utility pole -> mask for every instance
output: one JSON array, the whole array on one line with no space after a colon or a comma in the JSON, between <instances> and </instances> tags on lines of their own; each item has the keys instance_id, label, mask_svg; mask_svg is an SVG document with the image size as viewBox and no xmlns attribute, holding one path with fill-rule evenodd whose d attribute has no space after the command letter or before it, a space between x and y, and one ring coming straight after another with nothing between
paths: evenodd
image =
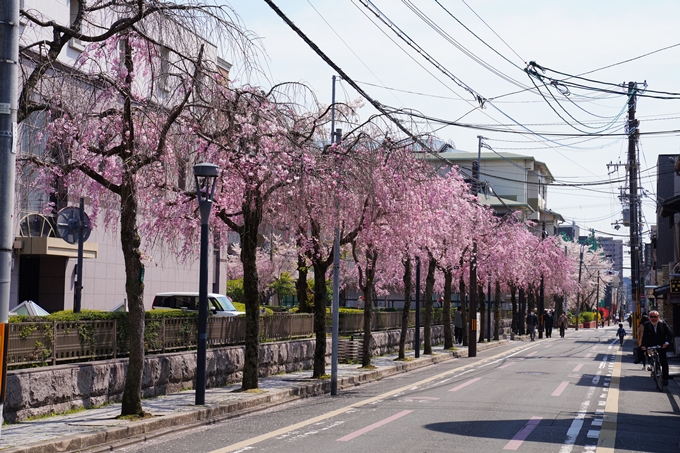
<instances>
[{"instance_id":1,"label":"utility pole","mask_svg":"<svg viewBox=\"0 0 680 453\"><path fill-rule=\"evenodd\" d=\"M641 313L640 294L640 253L639 220L638 178L637 147L637 141L639 134L639 121L635 119L636 109L636 96L637 84L634 82L628 82L628 120L626 128L628 136L628 159L629 181L630 194L629 195L631 221L630 226L631 272L631 280L633 301L636 307L634 321L636 326Z\"/></svg>"},{"instance_id":2,"label":"utility pole","mask_svg":"<svg viewBox=\"0 0 680 453\"><path fill-rule=\"evenodd\" d=\"M582 273L583 257L585 244L580 244L580 255L578 279L577 303L576 308L576 315L575 330L578 330L580 310L580 293L581 291L580 286Z\"/></svg>"},{"instance_id":3,"label":"utility pole","mask_svg":"<svg viewBox=\"0 0 680 453\"><path fill-rule=\"evenodd\" d=\"M477 274L477 244L474 240L470 259L469 298L469 325L468 348L468 357L476 357L477 353L477 297L478 293ZM481 149L483 145L481 134L478 138L478 156L477 161L473 163L472 169L473 169L472 176L473 180L472 185L472 191L475 196L477 195L480 187L479 182L479 173L481 157Z\"/></svg>"},{"instance_id":4,"label":"utility pole","mask_svg":"<svg viewBox=\"0 0 680 453\"><path fill-rule=\"evenodd\" d=\"M600 315L599 308L599 299L600 301L599 293L600 275L600 271L599 269L597 274L596 293L596 330L599 326L599 319Z\"/></svg>"},{"instance_id":5,"label":"utility pole","mask_svg":"<svg viewBox=\"0 0 680 453\"><path fill-rule=\"evenodd\" d=\"M544 322L545 322L544 316L545 308L544 277L542 273L541 275L539 291L539 305L538 309L539 313L539 327L538 338L542 340L545 326ZM542 223L541 240L544 240L546 237L546 231L545 220L543 220ZM544 216L545 219L545 213Z\"/></svg>"},{"instance_id":6,"label":"utility pole","mask_svg":"<svg viewBox=\"0 0 680 453\"><path fill-rule=\"evenodd\" d=\"M0 353L2 357L0 375L0 414L4 409L8 343L9 339L9 306L13 240L15 165L17 148L17 112L19 65L19 0L3 0L0 9Z\"/></svg>"}]
</instances>

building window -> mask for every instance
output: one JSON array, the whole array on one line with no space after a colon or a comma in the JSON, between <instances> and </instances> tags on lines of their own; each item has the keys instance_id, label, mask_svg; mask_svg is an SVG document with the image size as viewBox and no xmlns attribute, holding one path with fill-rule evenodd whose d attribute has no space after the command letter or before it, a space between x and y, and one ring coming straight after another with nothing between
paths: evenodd
<instances>
[{"instance_id":1,"label":"building window","mask_svg":"<svg viewBox=\"0 0 680 453\"><path fill-rule=\"evenodd\" d=\"M76 22L81 8L80 0L70 0L69 4L70 10L70 20L69 24L72 28ZM85 51L86 44L79 39L73 38L68 43L69 47L79 52Z\"/></svg>"}]
</instances>

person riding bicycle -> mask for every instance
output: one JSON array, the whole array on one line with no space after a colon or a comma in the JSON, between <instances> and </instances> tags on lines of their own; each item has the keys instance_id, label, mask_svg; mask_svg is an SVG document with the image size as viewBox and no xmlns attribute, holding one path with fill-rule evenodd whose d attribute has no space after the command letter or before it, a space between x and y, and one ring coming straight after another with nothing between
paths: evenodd
<instances>
[{"instance_id":1,"label":"person riding bicycle","mask_svg":"<svg viewBox=\"0 0 680 453\"><path fill-rule=\"evenodd\" d=\"M673 336L671 329L665 321L660 319L658 311L654 310L649 313L650 322L645 324L641 344L641 348L644 352L648 347L655 346L661 346L657 351L662 370L662 375L663 385L668 385L669 369L666 354L666 349L672 340Z\"/></svg>"}]
</instances>

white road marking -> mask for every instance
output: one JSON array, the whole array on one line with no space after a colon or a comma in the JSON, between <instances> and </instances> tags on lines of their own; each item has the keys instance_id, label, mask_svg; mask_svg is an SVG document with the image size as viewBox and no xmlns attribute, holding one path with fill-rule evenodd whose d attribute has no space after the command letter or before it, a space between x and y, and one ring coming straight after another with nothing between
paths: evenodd
<instances>
[{"instance_id":1,"label":"white road marking","mask_svg":"<svg viewBox=\"0 0 680 453\"><path fill-rule=\"evenodd\" d=\"M595 391L595 387L589 387L585 400L581 404L580 409L567 432L567 436L562 447L560 449L559 453L570 453L575 443L577 437L583 425L585 416L590 403L590 401Z\"/></svg>"},{"instance_id":2,"label":"white road marking","mask_svg":"<svg viewBox=\"0 0 680 453\"><path fill-rule=\"evenodd\" d=\"M441 373L422 380L415 385L411 384L382 394L326 413L279 429L214 450L209 453L230 453L239 451L256 444L282 435L319 422L354 410L360 407L371 404L375 401L382 400L404 392L412 388L418 388L423 385L433 382L452 375L460 375L472 371L481 365L498 359L502 357L507 357L507 353L503 352L476 363L472 363L468 365ZM527 348L523 345L513 349L519 352Z\"/></svg>"}]
</instances>

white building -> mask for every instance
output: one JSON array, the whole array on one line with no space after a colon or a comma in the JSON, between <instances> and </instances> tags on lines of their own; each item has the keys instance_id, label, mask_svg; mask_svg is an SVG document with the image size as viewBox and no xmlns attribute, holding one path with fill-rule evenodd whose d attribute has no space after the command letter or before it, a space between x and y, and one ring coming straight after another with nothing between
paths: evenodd
<instances>
[{"instance_id":1,"label":"white building","mask_svg":"<svg viewBox=\"0 0 680 453\"><path fill-rule=\"evenodd\" d=\"M555 180L546 165L531 156L510 153L480 152L466 152L449 148L435 156L428 154L423 156L436 167L444 169L451 165L457 165L464 176L470 181L473 173L473 163L480 162L479 179L483 186L479 195L480 203L490 205L497 213L502 214L517 210L522 212L526 219L536 222L536 232L540 232L543 221L548 235L556 234L559 223L564 221L561 215L549 209L547 201L547 186Z\"/></svg>"}]
</instances>

